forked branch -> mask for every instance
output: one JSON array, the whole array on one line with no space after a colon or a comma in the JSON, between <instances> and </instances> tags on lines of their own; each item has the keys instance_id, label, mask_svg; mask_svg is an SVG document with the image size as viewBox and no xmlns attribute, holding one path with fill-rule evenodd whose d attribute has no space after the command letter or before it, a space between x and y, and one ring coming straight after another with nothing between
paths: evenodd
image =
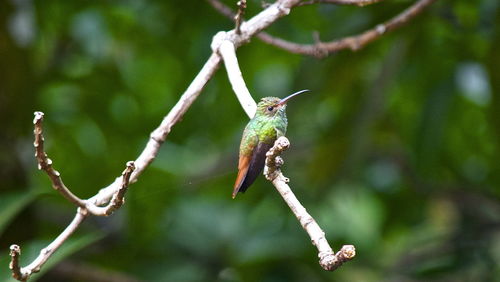
<instances>
[{"instance_id":1,"label":"forked branch","mask_svg":"<svg viewBox=\"0 0 500 282\"><path fill-rule=\"evenodd\" d=\"M103 216L109 215L123 204L125 194L129 184L130 177L135 168L134 162L128 162L126 168L123 172L121 178L121 186L106 206L102 207L97 206L87 200L82 200L73 194L63 183L59 172L52 167L52 162L48 157L44 150L43 123L44 114L41 112L35 112L34 125L34 139L35 155L40 169L45 171L52 182L52 186L62 194L67 199L78 207L76 215L72 221L57 238L52 241L48 246L41 250L39 255L35 260L25 267L21 267L19 261L21 253L21 248L17 245L11 245L10 250L11 261L9 265L12 272L12 276L19 281L26 281L34 273L39 272L41 268L52 255L74 232L80 225L86 217L90 215Z\"/></svg>"}]
</instances>

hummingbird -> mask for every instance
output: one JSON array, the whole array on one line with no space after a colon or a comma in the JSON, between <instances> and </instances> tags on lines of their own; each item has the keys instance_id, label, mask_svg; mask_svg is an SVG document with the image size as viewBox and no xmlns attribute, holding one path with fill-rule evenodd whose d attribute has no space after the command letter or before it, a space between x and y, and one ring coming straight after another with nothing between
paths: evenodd
<instances>
[{"instance_id":1,"label":"hummingbird","mask_svg":"<svg viewBox=\"0 0 500 282\"><path fill-rule=\"evenodd\" d=\"M238 192L245 192L254 181L264 168L267 151L272 147L277 138L285 135L287 127L286 106L288 101L293 97L310 90L301 90L290 95L282 99L275 97L264 97L257 105L257 109L255 115L245 127L240 145L239 154L238 174L234 186L232 197L234 199Z\"/></svg>"}]
</instances>

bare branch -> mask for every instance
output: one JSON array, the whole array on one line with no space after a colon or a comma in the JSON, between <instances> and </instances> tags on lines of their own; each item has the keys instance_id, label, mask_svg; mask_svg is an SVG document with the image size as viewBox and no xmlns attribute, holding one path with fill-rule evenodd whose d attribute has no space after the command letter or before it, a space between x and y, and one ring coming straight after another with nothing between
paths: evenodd
<instances>
[{"instance_id":1,"label":"bare branch","mask_svg":"<svg viewBox=\"0 0 500 282\"><path fill-rule=\"evenodd\" d=\"M122 173L122 184L120 188L117 193L113 196L110 202L109 207L110 207L106 214L108 215L122 206L124 202L124 197L128 187L131 174L135 169L135 165L133 161L129 161L126 168Z\"/></svg>"},{"instance_id":2,"label":"bare branch","mask_svg":"<svg viewBox=\"0 0 500 282\"><path fill-rule=\"evenodd\" d=\"M130 181L130 177L135 169L135 165L133 161L128 161L126 169L122 173L121 187L111 198L109 202L106 206L102 207L94 205L91 201L87 201L87 208L90 213L97 216L108 216L118 209L123 205L125 193L127 192Z\"/></svg>"},{"instance_id":3,"label":"bare branch","mask_svg":"<svg viewBox=\"0 0 500 282\"><path fill-rule=\"evenodd\" d=\"M69 237L80 225L86 217L90 214L98 216L107 216L111 214L116 210L121 207L124 202L124 197L128 187L131 175L135 168L133 161L127 163L127 167L122 174L122 180L120 189L113 195L107 206L103 207L99 207L88 201L84 201L84 207L79 207L75 217L71 223L66 228L54 241L45 248L41 250L40 254L32 263L25 267L20 268L19 264L20 248L18 245L11 245L11 259L10 268L12 271L12 275L16 280L25 281L34 273L38 272L45 263L52 255ZM42 116L44 115L39 112Z\"/></svg>"},{"instance_id":4,"label":"bare branch","mask_svg":"<svg viewBox=\"0 0 500 282\"><path fill-rule=\"evenodd\" d=\"M99 207L90 202L82 200L73 194L63 183L59 172L52 168L52 160L48 158L47 154L44 151L44 140L42 123L43 121L44 113L38 111L34 113L35 116L34 121L34 131L35 139L34 143L35 151L35 156L38 162L39 169L44 170L51 180L53 188L58 191L67 199L79 207L88 210L91 214L99 216L109 215L123 204L123 198L128 186L130 177L135 168L134 162L128 162L127 167L122 174L122 184L117 192L113 194L112 199L106 207Z\"/></svg>"},{"instance_id":5,"label":"bare branch","mask_svg":"<svg viewBox=\"0 0 500 282\"><path fill-rule=\"evenodd\" d=\"M66 187L61 178L59 172L55 170L52 166L52 160L48 158L48 157L44 150L44 142L42 122L43 122L44 113L38 111L33 114L35 115L33 123L34 123L34 131L35 139L34 143L35 151L35 156L38 162L38 168L45 171L49 177L52 183L53 188L61 193L65 198L79 207L85 207L85 202L76 196Z\"/></svg>"},{"instance_id":6,"label":"bare branch","mask_svg":"<svg viewBox=\"0 0 500 282\"><path fill-rule=\"evenodd\" d=\"M273 147L266 153L266 165L264 170L265 178L271 181L290 208L299 221L301 225L309 235L313 244L318 250L319 263L324 270L332 271L340 267L343 263L352 259L355 255L355 247L352 245L344 245L339 252L334 253L325 237L325 234L311 215L306 210L298 200L287 183L290 181L282 174L280 168L284 161L279 156L282 152L288 148L290 144L286 137L279 137L276 141Z\"/></svg>"},{"instance_id":7,"label":"bare branch","mask_svg":"<svg viewBox=\"0 0 500 282\"><path fill-rule=\"evenodd\" d=\"M353 5L360 6L360 7L380 2L383 0L312 0L308 1L301 2L296 6L301 6L315 4L327 4L346 5Z\"/></svg>"},{"instance_id":8,"label":"bare branch","mask_svg":"<svg viewBox=\"0 0 500 282\"><path fill-rule=\"evenodd\" d=\"M241 105L245 111L249 118L253 118L255 114L257 106L248 89L243 78L238 62L236 55L235 49L233 43L225 39L220 45L219 49L219 53L222 57L227 71L228 77L233 89Z\"/></svg>"},{"instance_id":9,"label":"bare branch","mask_svg":"<svg viewBox=\"0 0 500 282\"><path fill-rule=\"evenodd\" d=\"M54 188L60 192L64 197L78 206L77 214L73 220L59 236L50 244L46 248L42 249L39 256L31 263L28 266L21 268L19 264L19 257L22 249L17 245L12 245L10 254L11 258L10 268L12 271L12 276L21 281L26 281L34 273L38 272L40 269L51 256L69 237L80 225L88 214L99 215L97 216L109 215L123 204L124 200L124 196L128 187L130 178L135 168L134 162L128 162L127 167L122 174L121 188L114 194L106 207L100 207L96 206L91 202L82 200L73 195L68 188L64 185L58 172L52 168L52 162L44 151L44 141L42 123L44 114L41 112L35 112L34 125L34 131L35 139L34 144L35 150L35 154L40 169L44 170L48 174Z\"/></svg>"},{"instance_id":10,"label":"bare branch","mask_svg":"<svg viewBox=\"0 0 500 282\"><path fill-rule=\"evenodd\" d=\"M237 2L238 7L238 11L235 17L234 18L235 24L236 22L235 28L236 34L240 35L241 33L240 27L242 22L244 13L247 6L246 0L241 0Z\"/></svg>"},{"instance_id":11,"label":"bare branch","mask_svg":"<svg viewBox=\"0 0 500 282\"><path fill-rule=\"evenodd\" d=\"M19 260L19 258L21 254L21 250L19 246L17 245L11 245L10 247L10 251L11 261L9 265L10 270L11 268L12 273L12 277L20 281L25 281L26 279L23 275L21 271Z\"/></svg>"},{"instance_id":12,"label":"bare branch","mask_svg":"<svg viewBox=\"0 0 500 282\"><path fill-rule=\"evenodd\" d=\"M284 39L274 37L265 33L258 34L258 38L269 44L286 50L292 53L312 56L320 58L344 49L349 49L353 51L357 51L369 43L379 38L385 33L396 29L402 26L415 17L436 0L419 0L414 4L400 14L390 20L360 34L328 42L313 44L300 44L284 40Z\"/></svg>"},{"instance_id":13,"label":"bare branch","mask_svg":"<svg viewBox=\"0 0 500 282\"><path fill-rule=\"evenodd\" d=\"M379 38L385 33L396 29L404 25L420 13L428 6L438 0L419 0L414 4L400 14L388 21L362 33L357 35L343 38L328 42L318 42L314 44L301 44L288 41L271 35L265 32L261 32L256 36L263 41L269 44L292 53L312 56L320 58L325 57L332 53L345 49L349 49L353 51L357 51L369 43ZM227 6L217 0L207 0L218 12L231 19L234 17L234 12ZM336 2L344 4L351 3L355 5L360 4L365 5L382 1L383 0L332 0L331 3ZM299 2L297 5L304 5L315 1Z\"/></svg>"},{"instance_id":14,"label":"bare branch","mask_svg":"<svg viewBox=\"0 0 500 282\"><path fill-rule=\"evenodd\" d=\"M12 271L12 276L16 279L20 281L25 281L34 273L39 272L41 268L45 263L51 256L69 237L80 225L86 217L87 213L85 209L78 208L77 214L70 224L66 228L55 240L46 247L40 251L39 256L31 263L28 266L20 268L19 265L19 257L21 253L20 247L16 245L13 245L10 247L11 251L11 260L10 267Z\"/></svg>"}]
</instances>

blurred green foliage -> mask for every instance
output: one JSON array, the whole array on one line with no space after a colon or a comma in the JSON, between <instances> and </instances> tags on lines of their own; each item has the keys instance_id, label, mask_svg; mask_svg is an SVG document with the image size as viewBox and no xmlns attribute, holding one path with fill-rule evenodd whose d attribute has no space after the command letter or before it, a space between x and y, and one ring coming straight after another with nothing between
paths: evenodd
<instances>
[{"instance_id":1,"label":"blurred green foliage","mask_svg":"<svg viewBox=\"0 0 500 282\"><path fill-rule=\"evenodd\" d=\"M230 88L224 69L220 70L169 136L157 159L127 194L125 207L109 218L90 218L52 261L52 266L63 257L71 263L89 265L98 270L115 271L140 280L155 281L493 281L500 276L500 110L500 3L496 0L439 1L403 28L386 35L358 52L343 51L321 60L286 53L256 39L237 50L241 67L253 97L282 96L303 88L313 91L288 105L289 133L292 147L285 155L285 171L297 196L324 229L334 249L346 243L357 245L357 258L331 274L320 269L314 247L274 188L261 177L246 194L231 200L232 185L236 175L239 140L247 119ZM211 37L218 31L232 29L232 24L203 1L87 1L0 1L0 179L0 267L6 271L8 246L14 242L26 250L56 237L71 220L76 209L53 190L45 174L37 170L32 147L32 114L36 109L45 112L46 149L69 188L83 199L91 196L118 176L128 160L136 159L152 131L181 95L210 54ZM413 2L407 1L388 1L362 8L327 5L300 6L271 27L268 32L300 43L312 42L312 33L317 30L324 41L358 33L394 16ZM48 265L35 278L47 281L80 281L86 279L67 276ZM261 8L259 0L249 1L247 17L255 15ZM29 262L29 254L22 256L23 265ZM223 1L234 8L236 1Z\"/></svg>"}]
</instances>

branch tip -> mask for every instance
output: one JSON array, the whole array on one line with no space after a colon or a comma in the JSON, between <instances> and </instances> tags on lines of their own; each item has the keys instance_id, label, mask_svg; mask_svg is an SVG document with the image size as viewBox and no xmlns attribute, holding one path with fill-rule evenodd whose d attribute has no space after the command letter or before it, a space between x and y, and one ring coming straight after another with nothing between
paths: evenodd
<instances>
[{"instance_id":1,"label":"branch tip","mask_svg":"<svg viewBox=\"0 0 500 282\"><path fill-rule=\"evenodd\" d=\"M122 173L122 184L120 189L118 192L119 194L121 190L126 190L130 183L130 178L135 169L136 169L134 161L130 161L128 162L127 162L125 170ZM124 197L125 191L121 192L123 193L122 198Z\"/></svg>"},{"instance_id":2,"label":"branch tip","mask_svg":"<svg viewBox=\"0 0 500 282\"><path fill-rule=\"evenodd\" d=\"M40 111L35 111L34 114L34 118L33 123L35 124L39 122L43 121L44 113Z\"/></svg>"},{"instance_id":3,"label":"branch tip","mask_svg":"<svg viewBox=\"0 0 500 282\"><path fill-rule=\"evenodd\" d=\"M122 182L120 188L114 193L109 202L107 206L103 207L98 207L93 204L88 206L90 212L96 215L102 215L107 216L111 215L114 211L118 210L125 202L125 195L128 189L130 183L130 179L132 174L136 168L134 160L127 162L125 170L122 173Z\"/></svg>"},{"instance_id":4,"label":"branch tip","mask_svg":"<svg viewBox=\"0 0 500 282\"><path fill-rule=\"evenodd\" d=\"M22 273L21 268L19 263L19 259L21 254L21 249L18 245L14 244L10 246L10 254L11 260L9 266L12 272L12 277L17 280L22 281L26 280L26 278Z\"/></svg>"},{"instance_id":5,"label":"branch tip","mask_svg":"<svg viewBox=\"0 0 500 282\"><path fill-rule=\"evenodd\" d=\"M319 262L322 268L328 271L333 271L338 268L344 263L354 258L356 254L354 245L344 245L337 253L333 253L333 251L329 252L319 253L319 258L320 258Z\"/></svg>"},{"instance_id":6,"label":"branch tip","mask_svg":"<svg viewBox=\"0 0 500 282\"><path fill-rule=\"evenodd\" d=\"M122 173L124 179L123 182L127 181L127 186L130 179L130 177L132 173L136 168L135 166L135 162L133 161L129 161L126 163L126 167L125 169Z\"/></svg>"},{"instance_id":7,"label":"branch tip","mask_svg":"<svg viewBox=\"0 0 500 282\"><path fill-rule=\"evenodd\" d=\"M241 29L240 29L244 14L247 7L247 5L246 0L241 0L237 2L238 10L237 14L234 16L235 26L235 30L236 34L241 35Z\"/></svg>"}]
</instances>

